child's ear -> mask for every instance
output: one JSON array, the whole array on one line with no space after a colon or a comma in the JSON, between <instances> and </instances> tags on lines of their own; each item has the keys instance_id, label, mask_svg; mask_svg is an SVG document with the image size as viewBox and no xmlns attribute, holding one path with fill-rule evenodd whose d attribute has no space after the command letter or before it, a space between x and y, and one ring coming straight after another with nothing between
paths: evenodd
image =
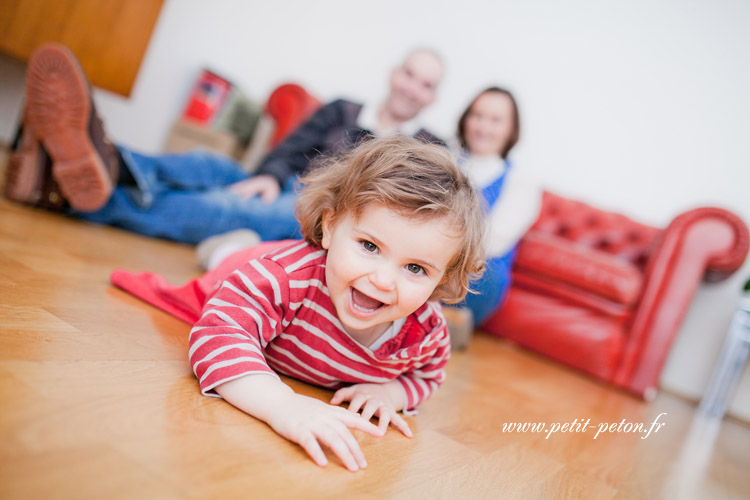
<instances>
[{"instance_id":1,"label":"child's ear","mask_svg":"<svg viewBox=\"0 0 750 500\"><path fill-rule=\"evenodd\" d=\"M331 239L332 235L333 225L333 215L331 210L327 210L323 212L321 219L322 233L321 245L325 250L329 249Z\"/></svg>"}]
</instances>

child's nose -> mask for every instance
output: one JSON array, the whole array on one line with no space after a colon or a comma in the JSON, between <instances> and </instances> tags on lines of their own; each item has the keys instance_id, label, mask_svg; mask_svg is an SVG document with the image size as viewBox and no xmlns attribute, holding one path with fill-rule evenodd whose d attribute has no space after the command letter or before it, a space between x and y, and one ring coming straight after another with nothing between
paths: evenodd
<instances>
[{"instance_id":1,"label":"child's nose","mask_svg":"<svg viewBox=\"0 0 750 500\"><path fill-rule=\"evenodd\" d=\"M394 271L388 266L379 266L370 273L370 281L379 289L389 291L395 289L395 278Z\"/></svg>"}]
</instances>

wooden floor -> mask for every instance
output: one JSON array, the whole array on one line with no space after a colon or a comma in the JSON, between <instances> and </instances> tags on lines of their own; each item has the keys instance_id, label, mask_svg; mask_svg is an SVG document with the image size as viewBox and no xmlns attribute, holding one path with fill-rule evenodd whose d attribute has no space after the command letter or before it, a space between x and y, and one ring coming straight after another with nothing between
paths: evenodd
<instances>
[{"instance_id":1,"label":"wooden floor","mask_svg":"<svg viewBox=\"0 0 750 500\"><path fill-rule=\"evenodd\" d=\"M742 423L724 420L716 436L695 426L693 405L663 393L649 405L501 340L478 333L467 351L453 354L445 386L408 421L416 435L410 440L391 429L382 439L356 433L370 466L364 471L348 473L332 455L328 468L318 468L299 448L219 399L202 397L187 362L188 326L108 285L108 275L115 268L158 271L177 284L198 275L191 247L140 237L117 229L97 226L0 200L0 499L223 498L406 498L569 498L620 499L643 498L750 498L750 429ZM590 424L652 422L660 413L664 427L644 440L640 434L613 432L594 437L596 429L558 434L502 432L508 423L561 423L590 419ZM288 379L297 391L326 400L331 393Z\"/></svg>"}]
</instances>

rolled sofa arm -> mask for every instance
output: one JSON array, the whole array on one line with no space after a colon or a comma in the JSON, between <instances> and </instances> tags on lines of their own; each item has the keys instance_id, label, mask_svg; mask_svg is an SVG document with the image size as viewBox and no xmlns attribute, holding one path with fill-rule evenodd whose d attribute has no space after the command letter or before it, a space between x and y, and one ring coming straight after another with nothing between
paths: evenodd
<instances>
[{"instance_id":1,"label":"rolled sofa arm","mask_svg":"<svg viewBox=\"0 0 750 500\"><path fill-rule=\"evenodd\" d=\"M266 103L265 112L275 120L275 128L271 140L270 148L273 149L300 125L312 115L321 105L319 101L305 90L302 86L292 83L287 83L279 86L271 93Z\"/></svg>"},{"instance_id":2,"label":"rolled sofa arm","mask_svg":"<svg viewBox=\"0 0 750 500\"><path fill-rule=\"evenodd\" d=\"M704 277L714 280L728 277L741 266L747 254L750 237L747 227L741 219L732 213L721 208L705 207L691 210L676 217L662 233L658 244L648 263L643 293L631 325L622 361L613 382L649 400L654 395L660 374L670 347L699 284Z\"/></svg>"}]
</instances>

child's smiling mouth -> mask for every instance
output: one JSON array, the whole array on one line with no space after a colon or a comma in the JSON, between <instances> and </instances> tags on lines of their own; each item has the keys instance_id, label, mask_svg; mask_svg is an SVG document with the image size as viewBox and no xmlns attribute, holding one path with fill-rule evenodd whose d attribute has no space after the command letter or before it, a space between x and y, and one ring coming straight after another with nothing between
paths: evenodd
<instances>
[{"instance_id":1,"label":"child's smiling mouth","mask_svg":"<svg viewBox=\"0 0 750 500\"><path fill-rule=\"evenodd\" d=\"M369 315L376 312L386 304L365 294L353 287L350 287L350 302L352 310L360 315Z\"/></svg>"}]
</instances>

